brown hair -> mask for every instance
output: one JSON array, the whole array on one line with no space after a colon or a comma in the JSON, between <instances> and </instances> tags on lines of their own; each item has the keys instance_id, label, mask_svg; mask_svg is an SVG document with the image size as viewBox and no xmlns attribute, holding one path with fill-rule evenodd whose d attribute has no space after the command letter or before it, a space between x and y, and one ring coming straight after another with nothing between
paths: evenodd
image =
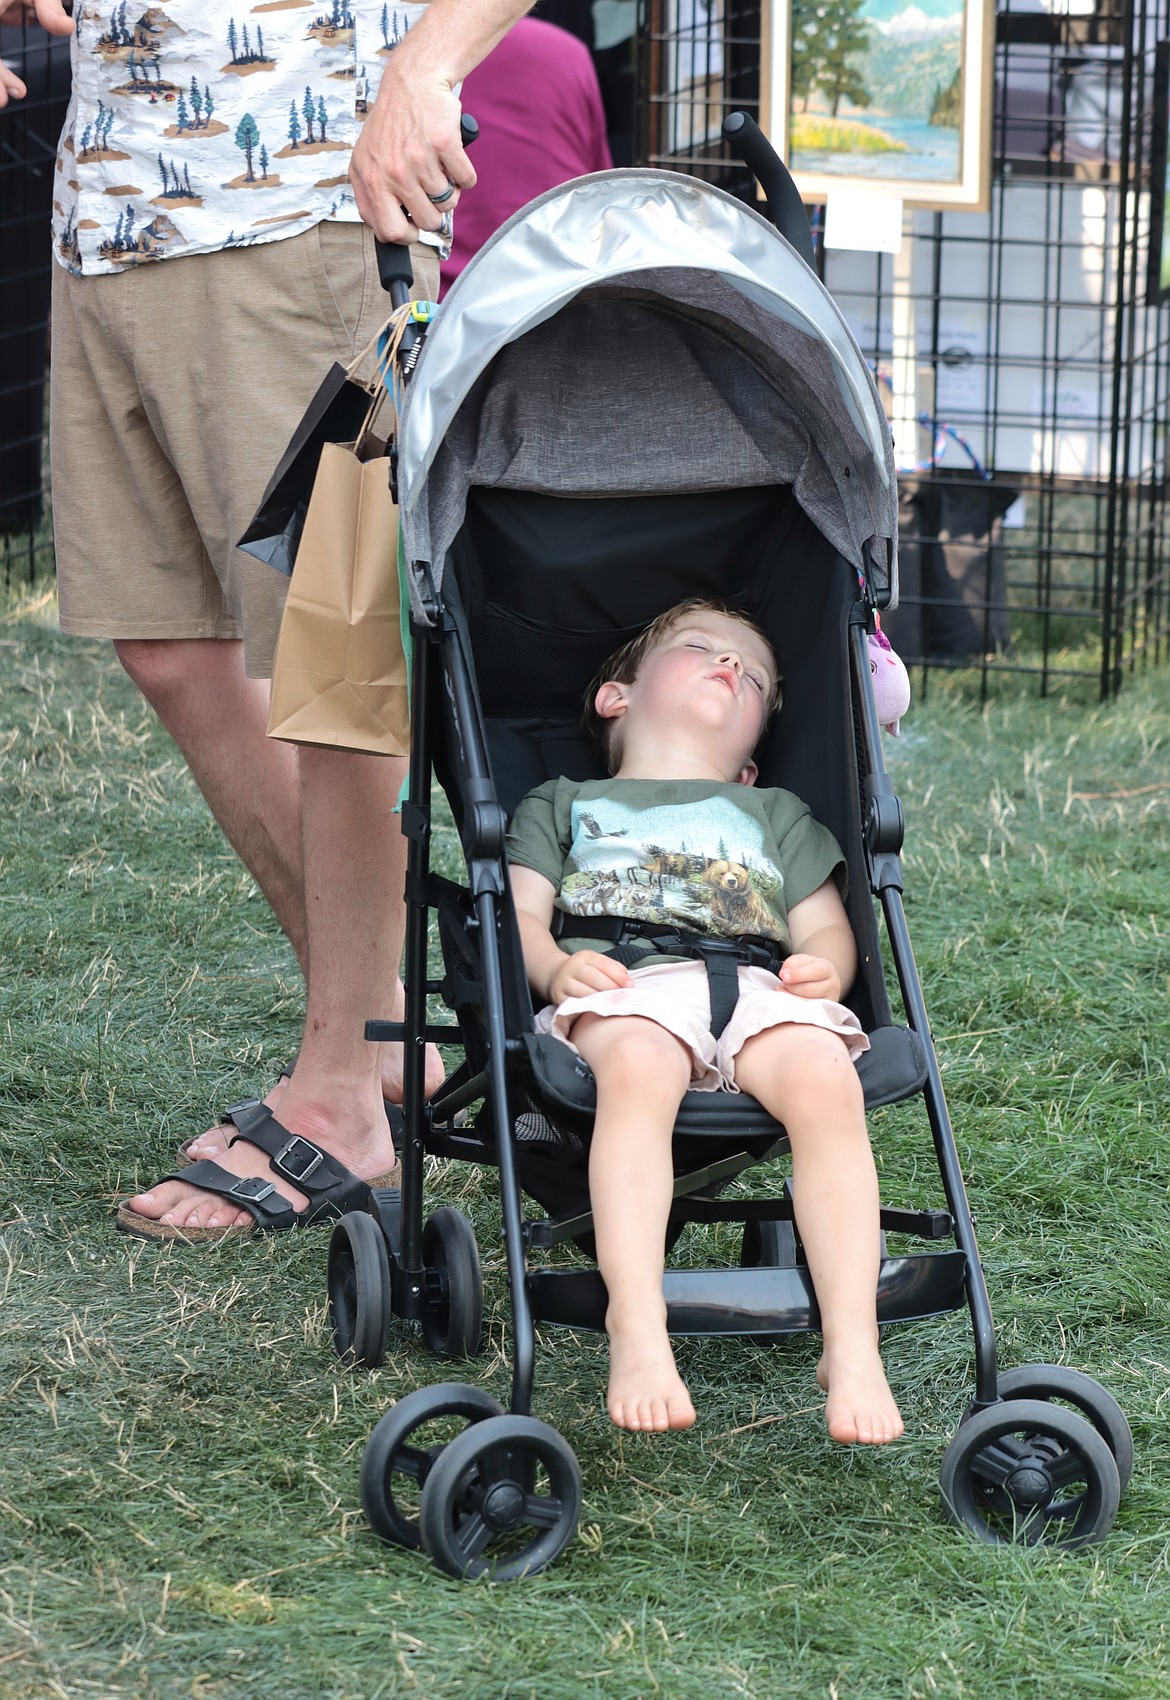
<instances>
[{"instance_id":1,"label":"brown hair","mask_svg":"<svg viewBox=\"0 0 1170 1700\"><path fill-rule=\"evenodd\" d=\"M602 684L612 680L626 685L635 681L645 659L678 624L699 613L714 613L737 621L762 639L775 663L771 642L760 626L748 616L719 599L694 597L680 602L661 614L605 661L588 688L584 706L584 726L605 754L609 771L613 773L612 748L613 724L599 715L595 707L595 698ZM781 676L777 668L775 685L765 711L765 727L782 701Z\"/></svg>"}]
</instances>

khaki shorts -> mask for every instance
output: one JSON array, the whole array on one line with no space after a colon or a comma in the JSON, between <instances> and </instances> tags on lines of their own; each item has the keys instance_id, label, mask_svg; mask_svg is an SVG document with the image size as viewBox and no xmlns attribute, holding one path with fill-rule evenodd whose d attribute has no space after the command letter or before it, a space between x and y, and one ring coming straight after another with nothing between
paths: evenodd
<instances>
[{"instance_id":1,"label":"khaki shorts","mask_svg":"<svg viewBox=\"0 0 1170 1700\"><path fill-rule=\"evenodd\" d=\"M268 678L289 579L235 548L298 422L331 362L349 363L373 336L391 309L379 282L372 233L363 225L325 221L306 233L280 241L140 266L119 274L76 277L54 266L51 411L52 484L61 630L80 636L138 639L243 638L246 670L254 678ZM439 288L436 251L412 248L417 294L434 299Z\"/></svg>"},{"instance_id":2,"label":"khaki shorts","mask_svg":"<svg viewBox=\"0 0 1170 1700\"><path fill-rule=\"evenodd\" d=\"M702 961L662 962L631 970L627 987L567 999L557 1006L548 1005L535 1017L536 1032L554 1035L575 1050L570 1037L574 1021L583 1013L622 1017L637 1016L649 1019L678 1038L692 1054L691 1091L735 1091L735 1056L748 1040L768 1028L783 1025L815 1026L840 1036L852 1061L871 1047L855 1014L838 1002L801 998L783 989L777 975L759 967L739 966L739 998L725 1029L717 1039L712 1035L708 976Z\"/></svg>"}]
</instances>

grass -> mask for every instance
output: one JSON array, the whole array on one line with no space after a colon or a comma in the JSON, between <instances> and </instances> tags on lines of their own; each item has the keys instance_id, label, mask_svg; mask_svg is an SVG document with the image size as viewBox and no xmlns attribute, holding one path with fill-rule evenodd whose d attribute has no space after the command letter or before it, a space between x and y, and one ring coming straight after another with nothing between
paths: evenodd
<instances>
[{"instance_id":1,"label":"grass","mask_svg":"<svg viewBox=\"0 0 1170 1700\"><path fill-rule=\"evenodd\" d=\"M145 1247L111 1232L110 1202L169 1168L176 1142L268 1078L296 1045L301 994L292 957L209 820L179 760L102 646L58 637L50 606L14 593L0 624L0 1293L0 1700L99 1697L487 1700L961 1700L1090 1700L1170 1694L1166 1565L1170 1534L1170 1249L1165 1153L1170 925L1170 671L1148 673L1103 707L1084 689L1041 701L1016 680L997 680L984 708L961 678L938 678L886 754L908 811L907 908L979 1231L1005 1364L1056 1360L1089 1370L1121 1398L1135 1432L1137 1467L1112 1535L1098 1548L1067 1554L984 1548L945 1523L937 1498L938 1462L971 1394L971 1336L965 1314L890 1331L886 1359L909 1424L905 1441L879 1453L841 1451L825 1439L812 1379L813 1339L770 1351L736 1342L682 1342L681 1359L702 1415L694 1433L668 1442L616 1434L602 1416L600 1343L550 1331L542 1341L536 1407L575 1447L586 1485L579 1537L550 1573L513 1588L458 1584L371 1536L358 1505L357 1465L374 1422L404 1391L451 1374L402 1331L379 1372L343 1372L324 1332L322 1233L200 1252ZM507 1309L494 1198L482 1175L438 1168L432 1194L474 1215L488 1275L489 1351L467 1374L507 1401ZM942 1202L922 1118L903 1106L873 1118L888 1201Z\"/></svg>"}]
</instances>

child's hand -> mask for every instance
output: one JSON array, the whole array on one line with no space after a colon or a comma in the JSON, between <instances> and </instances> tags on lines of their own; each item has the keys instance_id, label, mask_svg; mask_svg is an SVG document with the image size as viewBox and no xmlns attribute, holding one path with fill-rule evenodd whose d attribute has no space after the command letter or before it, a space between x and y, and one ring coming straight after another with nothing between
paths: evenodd
<instances>
[{"instance_id":1,"label":"child's hand","mask_svg":"<svg viewBox=\"0 0 1170 1700\"><path fill-rule=\"evenodd\" d=\"M599 952L586 950L564 954L564 961L553 971L548 990L549 1002L556 1005L570 997L583 997L599 991L610 991L623 988L629 984L629 971L623 964Z\"/></svg>"},{"instance_id":2,"label":"child's hand","mask_svg":"<svg viewBox=\"0 0 1170 1700\"><path fill-rule=\"evenodd\" d=\"M789 956L782 965L778 973L782 989L802 998L840 1001L843 987L838 972L828 960L815 956L798 954Z\"/></svg>"}]
</instances>

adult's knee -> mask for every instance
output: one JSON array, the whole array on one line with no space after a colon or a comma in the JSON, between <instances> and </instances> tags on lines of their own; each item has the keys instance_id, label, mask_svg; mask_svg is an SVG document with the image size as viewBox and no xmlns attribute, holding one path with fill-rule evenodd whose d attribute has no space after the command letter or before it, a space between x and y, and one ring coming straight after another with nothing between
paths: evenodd
<instances>
[{"instance_id":1,"label":"adult's knee","mask_svg":"<svg viewBox=\"0 0 1170 1700\"><path fill-rule=\"evenodd\" d=\"M243 668L238 656L241 645L225 640L153 639L116 639L113 644L119 661L140 692L166 722L169 711L184 704L193 693L204 697L208 692L219 694L227 675Z\"/></svg>"}]
</instances>

